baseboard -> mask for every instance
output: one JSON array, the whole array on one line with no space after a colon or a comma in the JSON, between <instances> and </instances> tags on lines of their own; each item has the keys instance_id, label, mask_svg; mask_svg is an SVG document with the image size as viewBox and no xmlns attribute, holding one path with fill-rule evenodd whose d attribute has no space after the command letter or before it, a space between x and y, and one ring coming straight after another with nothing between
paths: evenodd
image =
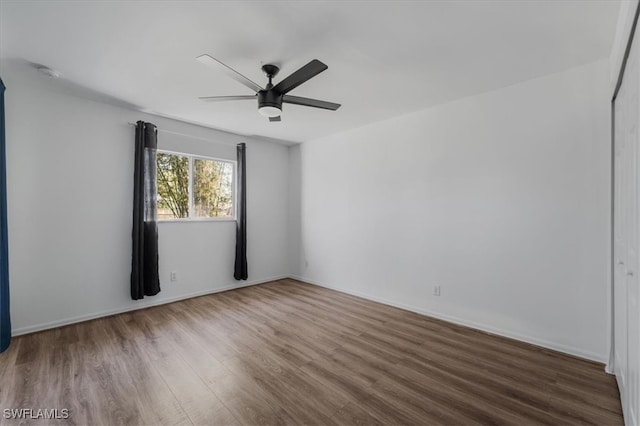
<instances>
[{"instance_id":1,"label":"baseboard","mask_svg":"<svg viewBox=\"0 0 640 426\"><path fill-rule=\"evenodd\" d=\"M603 356L576 348L541 339L504 329L494 327L489 325L423 308L405 304L359 292L347 290L298 276L290 275L289 278L310 284L315 285L362 298L435 318L456 324L461 325L489 333L509 338L560 352L576 357L604 364L606 364L606 360Z\"/></svg>"},{"instance_id":2,"label":"baseboard","mask_svg":"<svg viewBox=\"0 0 640 426\"><path fill-rule=\"evenodd\" d=\"M241 288L265 283L290 277L288 275L283 275L270 278L244 282L232 285L214 289L190 293L166 299L159 300L139 306L129 307L103 311L86 315L78 316L36 325L14 329L12 331L12 336L17 336L41 331L82 322L123 313L171 303L192 298Z\"/></svg>"},{"instance_id":3,"label":"baseboard","mask_svg":"<svg viewBox=\"0 0 640 426\"><path fill-rule=\"evenodd\" d=\"M153 302L140 306L121 308L44 323L12 330L12 337L36 332L118 314L171 303L192 298L270 282L286 278L290 278L313 285L315 285L391 306L472 328L482 331L521 341L574 356L605 364L606 360L602 356L575 348L503 329L430 310L355 291L348 290L294 275L283 275L223 287L199 292L195 292Z\"/></svg>"},{"instance_id":4,"label":"baseboard","mask_svg":"<svg viewBox=\"0 0 640 426\"><path fill-rule=\"evenodd\" d=\"M613 364L612 364L610 360L606 365L605 368L605 372L606 372L611 375L615 375L615 372Z\"/></svg>"}]
</instances>

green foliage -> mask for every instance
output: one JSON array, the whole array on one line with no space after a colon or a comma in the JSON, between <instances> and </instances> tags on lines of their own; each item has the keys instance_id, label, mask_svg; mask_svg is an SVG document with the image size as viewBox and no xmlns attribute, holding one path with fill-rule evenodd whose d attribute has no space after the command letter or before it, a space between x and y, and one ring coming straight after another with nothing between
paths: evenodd
<instances>
[{"instance_id":1,"label":"green foliage","mask_svg":"<svg viewBox=\"0 0 640 426\"><path fill-rule=\"evenodd\" d=\"M231 163L205 159L193 158L193 217L228 217L233 216L232 206L233 196L233 167ZM189 217L189 157L165 153L158 153L157 157L158 173L158 205L160 217L167 217L184 218Z\"/></svg>"},{"instance_id":2,"label":"green foliage","mask_svg":"<svg viewBox=\"0 0 640 426\"><path fill-rule=\"evenodd\" d=\"M193 169L194 177L194 199L195 215L198 217L226 217L232 215L232 166L230 163L201 159L194 159Z\"/></svg>"},{"instance_id":3,"label":"green foliage","mask_svg":"<svg viewBox=\"0 0 640 426\"><path fill-rule=\"evenodd\" d=\"M163 153L157 153L157 160L158 209L169 209L175 218L184 218L188 217L189 202L188 196L189 176L189 165L188 158L186 157Z\"/></svg>"}]
</instances>

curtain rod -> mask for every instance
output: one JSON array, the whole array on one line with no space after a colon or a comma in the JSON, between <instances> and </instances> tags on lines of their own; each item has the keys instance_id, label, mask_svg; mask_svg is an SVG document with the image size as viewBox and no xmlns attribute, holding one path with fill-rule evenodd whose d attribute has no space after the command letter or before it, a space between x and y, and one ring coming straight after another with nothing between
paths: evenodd
<instances>
[{"instance_id":1,"label":"curtain rod","mask_svg":"<svg viewBox=\"0 0 640 426\"><path fill-rule=\"evenodd\" d=\"M176 135L190 138L205 141L209 143L212 143L227 146L232 146L234 145L223 143L217 142L210 139L208 139L201 137L177 132L163 129L161 129L156 126L157 131L159 131ZM137 123L130 122L126 123L132 126L137 126Z\"/></svg>"}]
</instances>

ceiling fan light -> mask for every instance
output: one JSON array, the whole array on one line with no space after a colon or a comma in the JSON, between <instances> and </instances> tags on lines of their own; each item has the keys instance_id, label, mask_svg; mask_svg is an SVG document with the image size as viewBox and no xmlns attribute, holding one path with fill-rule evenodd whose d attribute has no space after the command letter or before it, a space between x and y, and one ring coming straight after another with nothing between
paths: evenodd
<instances>
[{"instance_id":1,"label":"ceiling fan light","mask_svg":"<svg viewBox=\"0 0 640 426\"><path fill-rule=\"evenodd\" d=\"M259 108L259 113L264 116L267 117L275 117L280 116L282 111L278 108L273 106L263 106Z\"/></svg>"}]
</instances>

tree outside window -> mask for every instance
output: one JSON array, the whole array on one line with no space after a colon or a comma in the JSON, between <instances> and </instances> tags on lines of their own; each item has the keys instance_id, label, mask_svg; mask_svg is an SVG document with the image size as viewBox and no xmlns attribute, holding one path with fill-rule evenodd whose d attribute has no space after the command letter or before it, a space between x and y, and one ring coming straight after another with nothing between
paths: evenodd
<instances>
[{"instance_id":1,"label":"tree outside window","mask_svg":"<svg viewBox=\"0 0 640 426\"><path fill-rule=\"evenodd\" d=\"M234 166L232 162L177 154L159 151L157 155L158 208L158 219L205 218L234 218L233 197Z\"/></svg>"}]
</instances>

